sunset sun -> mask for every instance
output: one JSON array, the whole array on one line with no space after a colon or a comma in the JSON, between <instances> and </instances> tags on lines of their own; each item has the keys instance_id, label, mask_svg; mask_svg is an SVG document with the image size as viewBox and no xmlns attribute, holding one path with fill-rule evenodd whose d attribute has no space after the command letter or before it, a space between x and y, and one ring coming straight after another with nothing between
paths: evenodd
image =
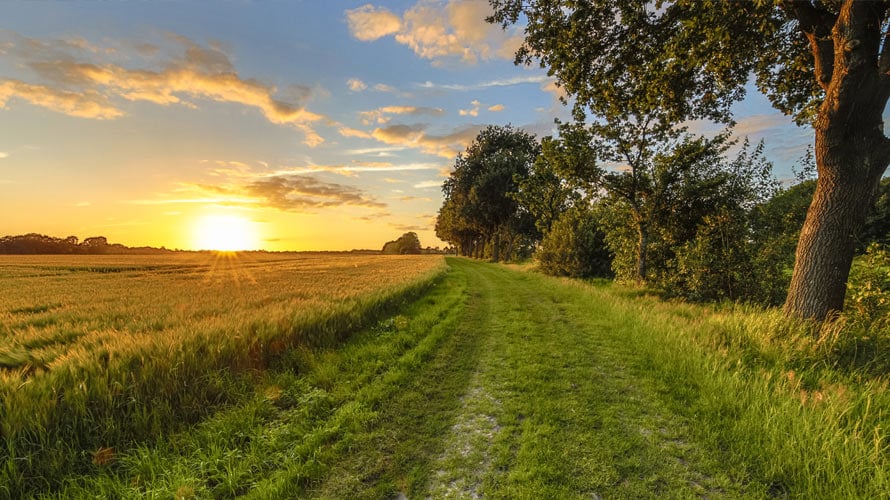
<instances>
[{"instance_id":1,"label":"sunset sun","mask_svg":"<svg viewBox=\"0 0 890 500\"><path fill-rule=\"evenodd\" d=\"M194 229L194 246L199 249L206 250L227 251L254 250L259 248L258 238L255 223L242 217L229 215L208 215L197 220Z\"/></svg>"}]
</instances>

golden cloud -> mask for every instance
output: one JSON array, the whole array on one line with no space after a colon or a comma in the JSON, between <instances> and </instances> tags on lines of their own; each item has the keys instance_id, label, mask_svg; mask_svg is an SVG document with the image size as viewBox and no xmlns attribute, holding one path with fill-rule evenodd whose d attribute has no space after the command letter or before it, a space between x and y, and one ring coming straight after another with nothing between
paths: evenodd
<instances>
[{"instance_id":1,"label":"golden cloud","mask_svg":"<svg viewBox=\"0 0 890 500\"><path fill-rule=\"evenodd\" d=\"M40 85L33 85L17 80L0 80L0 108L6 108L9 100L14 97L38 106L58 111L71 116L98 119L113 119L124 115L124 112L111 105L104 96L94 91L72 92L52 88Z\"/></svg>"},{"instance_id":2,"label":"golden cloud","mask_svg":"<svg viewBox=\"0 0 890 500\"><path fill-rule=\"evenodd\" d=\"M426 153L452 159L467 147L483 128L482 126L472 125L458 129L451 133L443 135L434 135L426 133L426 125L394 125L376 129L371 133L375 139L386 144L417 148Z\"/></svg>"},{"instance_id":3,"label":"golden cloud","mask_svg":"<svg viewBox=\"0 0 890 500\"><path fill-rule=\"evenodd\" d=\"M385 208L386 205L367 195L360 189L340 184L324 182L309 176L277 176L269 178L258 180L246 186L246 192L253 196L263 199L265 205L287 211L302 211L307 209L346 205L376 208Z\"/></svg>"},{"instance_id":4,"label":"golden cloud","mask_svg":"<svg viewBox=\"0 0 890 500\"><path fill-rule=\"evenodd\" d=\"M210 204L259 208L263 207L296 212L310 212L316 209L341 206L353 206L373 208L385 208L386 204L380 202L359 188L343 184L323 181L314 176L298 173L301 169L289 169L270 174L234 175L214 183L184 183L172 192L151 200L135 200L130 203L144 205ZM311 167L307 167L303 172L310 171Z\"/></svg>"},{"instance_id":5,"label":"golden cloud","mask_svg":"<svg viewBox=\"0 0 890 500\"><path fill-rule=\"evenodd\" d=\"M415 116L422 115L438 116L444 114L444 110L440 108L409 106L386 106L372 110L358 113L364 125L369 125L373 123L384 124L388 123L391 119L390 115L411 115Z\"/></svg>"},{"instance_id":6,"label":"golden cloud","mask_svg":"<svg viewBox=\"0 0 890 500\"><path fill-rule=\"evenodd\" d=\"M396 41L411 48L419 56L426 59L457 58L465 63L472 64L482 60L497 58L511 59L522 42L522 38L515 29L509 33L494 25L487 23L484 19L492 13L487 0L449 0L445 3L428 0L420 0L400 17L386 9L369 4L357 9L346 11L347 21L354 37L363 41L373 41L385 36L393 35Z\"/></svg>"},{"instance_id":7,"label":"golden cloud","mask_svg":"<svg viewBox=\"0 0 890 500\"><path fill-rule=\"evenodd\" d=\"M71 56L49 60L28 60L27 65L40 76L52 82L54 86L33 85L15 80L0 80L0 105L5 106L10 97L17 97L33 104L77 117L107 119L122 116L124 112L109 103L110 96L132 101L145 101L164 106L178 104L194 107L194 103L183 101L184 97L239 104L258 109L270 123L291 126L303 132L306 145L315 146L324 141L310 125L322 119L321 115L306 110L305 103L312 95L312 90L304 86L291 86L285 89L287 100L276 96L279 92L275 87L255 80L242 78L236 71L227 54L218 46L203 47L182 36L170 35L171 39L182 47L182 53L178 58L168 62L165 68L159 71L132 69L109 63L104 64L80 61ZM25 39L19 51L21 56L40 57L57 50L56 46ZM81 43L74 45L79 48L87 45Z\"/></svg>"},{"instance_id":8,"label":"golden cloud","mask_svg":"<svg viewBox=\"0 0 890 500\"><path fill-rule=\"evenodd\" d=\"M459 110L459 116L471 116L475 117L478 116L479 111L481 104L481 102L477 100L473 100L471 103L472 107L469 109L464 110L464 109Z\"/></svg>"},{"instance_id":9,"label":"golden cloud","mask_svg":"<svg viewBox=\"0 0 890 500\"><path fill-rule=\"evenodd\" d=\"M346 16L350 31L354 37L362 41L373 41L378 39L398 32L401 28L401 22L398 16L394 14L385 8L381 7L377 8L370 4L367 4L358 8L346 11Z\"/></svg>"}]
</instances>

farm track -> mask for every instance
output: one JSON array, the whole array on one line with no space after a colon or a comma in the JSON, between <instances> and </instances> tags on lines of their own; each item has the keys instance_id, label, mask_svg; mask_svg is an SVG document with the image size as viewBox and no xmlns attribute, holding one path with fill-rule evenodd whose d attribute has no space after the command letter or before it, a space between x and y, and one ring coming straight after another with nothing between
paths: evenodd
<instances>
[{"instance_id":1,"label":"farm track","mask_svg":"<svg viewBox=\"0 0 890 500\"><path fill-rule=\"evenodd\" d=\"M635 353L623 340L619 327L596 319L602 305L579 301L571 286L551 280L551 286L540 286L547 278L478 262L451 259L453 272L465 275L470 296L451 336L395 397L380 407L376 438L339 463L311 494L329 498L397 496L412 498L588 498L697 497L745 496L723 476L715 477L713 461L691 441L686 421L672 413L661 401L652 382L638 379L626 366L636 364ZM390 485L375 484L380 478L391 478ZM461 390L443 389L442 385L461 386ZM437 399L444 394L453 394L450 400Z\"/></svg>"}]
</instances>

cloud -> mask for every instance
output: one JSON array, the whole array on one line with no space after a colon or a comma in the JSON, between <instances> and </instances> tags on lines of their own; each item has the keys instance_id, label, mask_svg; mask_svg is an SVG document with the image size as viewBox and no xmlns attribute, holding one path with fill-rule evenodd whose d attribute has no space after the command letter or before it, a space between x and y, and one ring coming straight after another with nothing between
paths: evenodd
<instances>
[{"instance_id":1,"label":"cloud","mask_svg":"<svg viewBox=\"0 0 890 500\"><path fill-rule=\"evenodd\" d=\"M374 123L381 124L387 124L391 119L390 115L405 115L418 116L422 115L437 116L444 114L444 110L440 108L409 106L386 106L373 110L360 112L359 115L362 121L366 126Z\"/></svg>"},{"instance_id":2,"label":"cloud","mask_svg":"<svg viewBox=\"0 0 890 500\"><path fill-rule=\"evenodd\" d=\"M326 171L324 167L315 170L311 167L300 168L281 169L272 173L254 173L250 175L237 175L217 180L212 183L182 183L178 188L155 199L135 200L128 203L140 205L217 205L260 208L272 208L293 212L311 212L317 209L342 206L353 206L371 208L386 208L385 204L380 202L360 188L343 184L324 181L305 172Z\"/></svg>"},{"instance_id":3,"label":"cloud","mask_svg":"<svg viewBox=\"0 0 890 500\"><path fill-rule=\"evenodd\" d=\"M217 45L201 46L180 35L169 35L178 48L178 55L164 64L162 70L129 69L113 63L85 60L77 56L84 44L75 44L76 51L59 56L57 44L43 43L21 37L16 38L19 55L25 59L25 65L52 85L35 85L16 80L0 79L0 107L6 107L11 98L16 97L35 105L73 116L85 118L113 119L124 115L124 111L109 102L112 97L129 101L145 101L164 106L175 104L196 107L188 98L239 104L258 109L270 123L290 126L304 133L306 145L315 146L324 141L310 125L324 117L306 109L306 103L313 95L312 89L299 85L291 85L280 91L274 86L240 76L226 53ZM59 57L47 58L48 54Z\"/></svg>"},{"instance_id":4,"label":"cloud","mask_svg":"<svg viewBox=\"0 0 890 500\"><path fill-rule=\"evenodd\" d=\"M394 125L382 128L378 128L373 131L372 136L379 141L387 144L391 144L412 146L417 144L420 139L424 137L424 129L427 127L423 125Z\"/></svg>"},{"instance_id":5,"label":"cloud","mask_svg":"<svg viewBox=\"0 0 890 500\"><path fill-rule=\"evenodd\" d=\"M741 118L737 121L733 131L737 136L755 135L759 136L765 134L767 131L786 127L793 123L790 118L778 112L754 115Z\"/></svg>"},{"instance_id":6,"label":"cloud","mask_svg":"<svg viewBox=\"0 0 890 500\"><path fill-rule=\"evenodd\" d=\"M527 76L519 76L503 79L490 80L473 84L441 84L428 81L416 85L425 89L459 91L472 91L498 87L503 87L527 84L537 84L543 86L555 81L553 78L546 75L531 75Z\"/></svg>"},{"instance_id":7,"label":"cloud","mask_svg":"<svg viewBox=\"0 0 890 500\"><path fill-rule=\"evenodd\" d=\"M522 40L517 27L508 32L484 20L492 12L487 0L419 0L416 4L404 12L401 17L382 7L375 7L370 4L345 12L352 36L363 41L372 41L392 34L398 43L408 46L420 57L438 62L444 59L456 59L466 64L474 64L481 60L490 60L495 58L512 59Z\"/></svg>"},{"instance_id":8,"label":"cloud","mask_svg":"<svg viewBox=\"0 0 890 500\"><path fill-rule=\"evenodd\" d=\"M310 176L278 176L257 180L245 186L245 190L249 195L262 199L264 205L287 211L303 211L310 209L346 205L376 208L386 208L385 204L378 202L372 197L357 188L340 184L324 182Z\"/></svg>"},{"instance_id":9,"label":"cloud","mask_svg":"<svg viewBox=\"0 0 890 500\"><path fill-rule=\"evenodd\" d=\"M397 33L401 30L401 21L399 17L390 11L383 7L375 7L369 3L365 5L345 12L347 21L350 31L354 37L362 41L373 41L386 36Z\"/></svg>"},{"instance_id":10,"label":"cloud","mask_svg":"<svg viewBox=\"0 0 890 500\"><path fill-rule=\"evenodd\" d=\"M4 159L9 157L9 153L0 151L0 159Z\"/></svg>"},{"instance_id":11,"label":"cloud","mask_svg":"<svg viewBox=\"0 0 890 500\"><path fill-rule=\"evenodd\" d=\"M374 85L374 90L379 92L392 93L398 93L398 89L392 86L385 84L379 83Z\"/></svg>"},{"instance_id":12,"label":"cloud","mask_svg":"<svg viewBox=\"0 0 890 500\"><path fill-rule=\"evenodd\" d=\"M430 181L424 181L416 184L412 187L419 189L438 188L442 187L442 182L437 180L432 180Z\"/></svg>"},{"instance_id":13,"label":"cloud","mask_svg":"<svg viewBox=\"0 0 890 500\"><path fill-rule=\"evenodd\" d=\"M387 144L418 149L425 153L451 159L458 153L463 151L484 127L476 125L471 125L457 129L450 133L442 135L433 135L426 132L427 126L422 124L408 125L399 124L376 129L372 132L372 136L379 141Z\"/></svg>"},{"instance_id":14,"label":"cloud","mask_svg":"<svg viewBox=\"0 0 890 500\"><path fill-rule=\"evenodd\" d=\"M0 79L0 108L6 109L11 98L17 98L25 101L33 105L42 107L66 114L73 117L100 119L113 119L124 115L123 111L110 104L104 96L92 90L87 90L83 92L73 92L51 88L46 86L29 84L18 80Z\"/></svg>"},{"instance_id":15,"label":"cloud","mask_svg":"<svg viewBox=\"0 0 890 500\"><path fill-rule=\"evenodd\" d=\"M475 117L478 116L479 111L481 104L478 100L471 101L472 108L464 110L464 109L459 110L459 116L471 116Z\"/></svg>"},{"instance_id":16,"label":"cloud","mask_svg":"<svg viewBox=\"0 0 890 500\"><path fill-rule=\"evenodd\" d=\"M352 78L347 81L347 85L350 90L354 92L360 92L366 89L367 85L361 80L356 78Z\"/></svg>"},{"instance_id":17,"label":"cloud","mask_svg":"<svg viewBox=\"0 0 890 500\"><path fill-rule=\"evenodd\" d=\"M368 221L369 222L376 221L385 218L391 217L393 215L389 212L385 211L381 211L363 216L355 217L356 220Z\"/></svg>"},{"instance_id":18,"label":"cloud","mask_svg":"<svg viewBox=\"0 0 890 500\"><path fill-rule=\"evenodd\" d=\"M367 132L346 126L342 126L338 128L338 132L344 137L349 137L369 139L373 137Z\"/></svg>"},{"instance_id":19,"label":"cloud","mask_svg":"<svg viewBox=\"0 0 890 500\"><path fill-rule=\"evenodd\" d=\"M384 157L393 156L392 153L395 152L403 151L408 148L404 146L385 146L383 147L375 147L351 149L343 151L345 154L352 155L374 155L380 157Z\"/></svg>"},{"instance_id":20,"label":"cloud","mask_svg":"<svg viewBox=\"0 0 890 500\"><path fill-rule=\"evenodd\" d=\"M504 105L502 104L498 104L487 107L488 111L493 112L500 112L505 110L506 109Z\"/></svg>"},{"instance_id":21,"label":"cloud","mask_svg":"<svg viewBox=\"0 0 890 500\"><path fill-rule=\"evenodd\" d=\"M390 226L400 231L408 232L411 231L422 231L429 230L431 226L424 226L408 224L401 224L391 223Z\"/></svg>"}]
</instances>

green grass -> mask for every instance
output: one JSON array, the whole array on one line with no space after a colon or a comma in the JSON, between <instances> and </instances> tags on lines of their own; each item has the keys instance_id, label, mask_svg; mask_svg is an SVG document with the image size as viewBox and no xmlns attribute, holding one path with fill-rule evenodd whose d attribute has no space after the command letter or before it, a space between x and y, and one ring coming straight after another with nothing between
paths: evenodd
<instances>
[{"instance_id":1,"label":"green grass","mask_svg":"<svg viewBox=\"0 0 890 500\"><path fill-rule=\"evenodd\" d=\"M86 457L91 466L71 471L47 498L397 498L489 497L494 498L883 498L890 492L887 432L890 403L885 375L875 372L876 353L848 360L849 334L840 322L820 330L784 319L779 313L740 306L709 307L664 301L639 289L545 277L531 270L449 258L450 271L427 292L370 326L332 343L291 347L251 377L233 379L249 396L194 425L159 435L158 439Z\"/></svg>"}]
</instances>

